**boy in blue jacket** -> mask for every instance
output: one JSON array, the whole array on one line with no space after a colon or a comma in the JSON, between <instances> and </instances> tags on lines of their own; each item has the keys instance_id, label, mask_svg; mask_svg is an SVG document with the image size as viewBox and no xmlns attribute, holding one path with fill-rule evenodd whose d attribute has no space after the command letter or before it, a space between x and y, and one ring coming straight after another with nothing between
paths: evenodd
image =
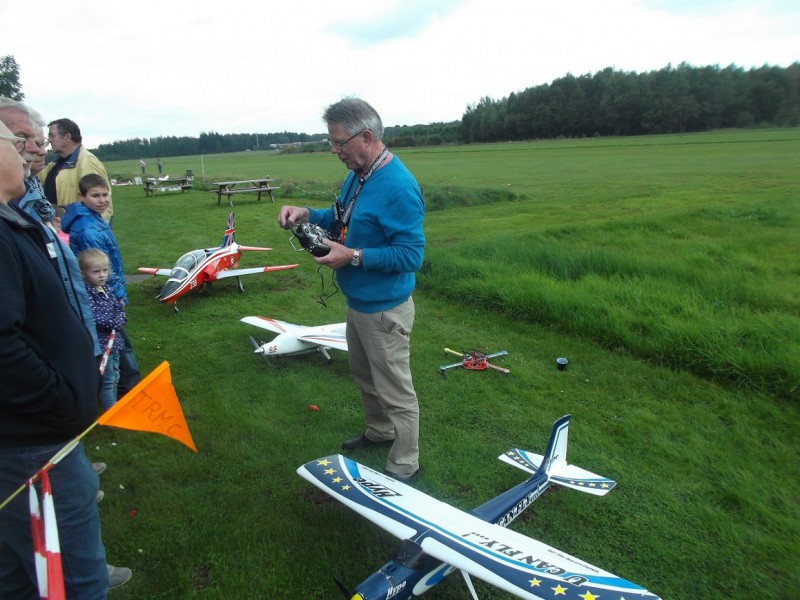
<instances>
[{"instance_id":1,"label":"boy in blue jacket","mask_svg":"<svg viewBox=\"0 0 800 600\"><path fill-rule=\"evenodd\" d=\"M84 176L79 180L79 203L68 204L66 213L62 218L61 229L70 236L70 247L76 255L89 248L97 248L105 252L110 262L109 278L106 284L116 298L126 305L128 301L126 292L121 254L116 239L110 226L101 216L110 204L110 190L108 182L100 175L92 173ZM132 388L141 378L131 342L123 326L116 333L123 343L120 354L119 367L119 387L118 396Z\"/></svg>"}]
</instances>

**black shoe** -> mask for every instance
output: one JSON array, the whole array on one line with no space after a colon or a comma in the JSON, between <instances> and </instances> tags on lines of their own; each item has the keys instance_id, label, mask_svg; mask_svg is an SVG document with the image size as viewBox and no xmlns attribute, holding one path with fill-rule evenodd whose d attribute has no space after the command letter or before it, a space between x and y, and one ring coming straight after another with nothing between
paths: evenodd
<instances>
[{"instance_id":1,"label":"black shoe","mask_svg":"<svg viewBox=\"0 0 800 600\"><path fill-rule=\"evenodd\" d=\"M363 433L360 437L347 440L342 443L342 450L354 450L371 447L380 446L388 444L393 444L395 440L390 440L375 442L368 438Z\"/></svg>"},{"instance_id":2,"label":"black shoe","mask_svg":"<svg viewBox=\"0 0 800 600\"><path fill-rule=\"evenodd\" d=\"M400 482L409 483L419 478L421 471L421 467L409 475L405 476L398 474L388 470L384 470L384 474Z\"/></svg>"}]
</instances>

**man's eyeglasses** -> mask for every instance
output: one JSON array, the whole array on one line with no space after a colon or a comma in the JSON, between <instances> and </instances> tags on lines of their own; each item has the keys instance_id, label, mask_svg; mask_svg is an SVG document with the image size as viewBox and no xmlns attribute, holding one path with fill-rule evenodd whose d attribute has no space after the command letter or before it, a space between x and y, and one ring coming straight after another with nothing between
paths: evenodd
<instances>
[{"instance_id":1,"label":"man's eyeglasses","mask_svg":"<svg viewBox=\"0 0 800 600\"><path fill-rule=\"evenodd\" d=\"M23 137L11 135L12 136L0 134L0 139L5 139L13 142L17 152L23 152L27 143L27 139Z\"/></svg>"},{"instance_id":2,"label":"man's eyeglasses","mask_svg":"<svg viewBox=\"0 0 800 600\"><path fill-rule=\"evenodd\" d=\"M331 148L342 148L353 139L369 129L365 129L360 131L344 141L339 141L327 140Z\"/></svg>"}]
</instances>

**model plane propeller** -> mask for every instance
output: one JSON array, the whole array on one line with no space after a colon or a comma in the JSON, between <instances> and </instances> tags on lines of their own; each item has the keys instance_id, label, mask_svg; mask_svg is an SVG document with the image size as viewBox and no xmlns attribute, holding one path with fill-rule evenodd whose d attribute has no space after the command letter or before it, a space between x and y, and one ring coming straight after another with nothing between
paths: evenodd
<instances>
[{"instance_id":1,"label":"model plane propeller","mask_svg":"<svg viewBox=\"0 0 800 600\"><path fill-rule=\"evenodd\" d=\"M554 483L562 486L600 496L611 490L616 482L567 463L566 456L570 414L555 421L545 455L540 455L517 449L508 450L500 459L531 474L530 478L467 513L343 456L334 455L308 462L297 470L299 475L372 522L403 540L394 558L350 592L353 600L405 600L422 594L457 568L461 570L473 598L478 599L469 576L474 576L521 598L545 600L658 600L657 596L637 585L538 541L505 528Z\"/></svg>"},{"instance_id":2,"label":"model plane propeller","mask_svg":"<svg viewBox=\"0 0 800 600\"><path fill-rule=\"evenodd\" d=\"M234 213L230 213L221 245L218 247L193 250L181 256L171 269L159 268L139 267L138 272L159 276L167 276L168 280L161 289L157 297L160 301L174 305L180 297L191 291L217 280L236 276L240 293L245 290L239 277L246 275L291 269L296 268L299 264L246 268L238 269L238 261L244 251L269 251L273 248L245 246L235 243Z\"/></svg>"},{"instance_id":3,"label":"model plane propeller","mask_svg":"<svg viewBox=\"0 0 800 600\"><path fill-rule=\"evenodd\" d=\"M251 335L250 340L254 348L254 353L259 354L265 357L297 355L318 352L322 354L328 361L332 360L328 350L334 349L347 351L346 328L346 323L340 323L309 327L290 323L260 316L247 316L240 321L279 334L274 339L268 342L258 343Z\"/></svg>"}]
</instances>

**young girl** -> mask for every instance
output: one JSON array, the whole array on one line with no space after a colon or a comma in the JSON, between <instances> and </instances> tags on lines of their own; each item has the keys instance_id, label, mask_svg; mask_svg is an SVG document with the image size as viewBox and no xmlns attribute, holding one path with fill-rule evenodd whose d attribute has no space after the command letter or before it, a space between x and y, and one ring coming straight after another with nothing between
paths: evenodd
<instances>
[{"instance_id":1,"label":"young girl","mask_svg":"<svg viewBox=\"0 0 800 600\"><path fill-rule=\"evenodd\" d=\"M95 321L99 344L107 359L103 375L100 399L105 411L117 402L117 386L119 379L119 364L120 352L124 344L122 337L115 334L127 323L123 304L106 286L109 274L109 259L105 252L96 248L89 248L79 253L78 260ZM109 340L113 332L115 338L109 347Z\"/></svg>"}]
</instances>

